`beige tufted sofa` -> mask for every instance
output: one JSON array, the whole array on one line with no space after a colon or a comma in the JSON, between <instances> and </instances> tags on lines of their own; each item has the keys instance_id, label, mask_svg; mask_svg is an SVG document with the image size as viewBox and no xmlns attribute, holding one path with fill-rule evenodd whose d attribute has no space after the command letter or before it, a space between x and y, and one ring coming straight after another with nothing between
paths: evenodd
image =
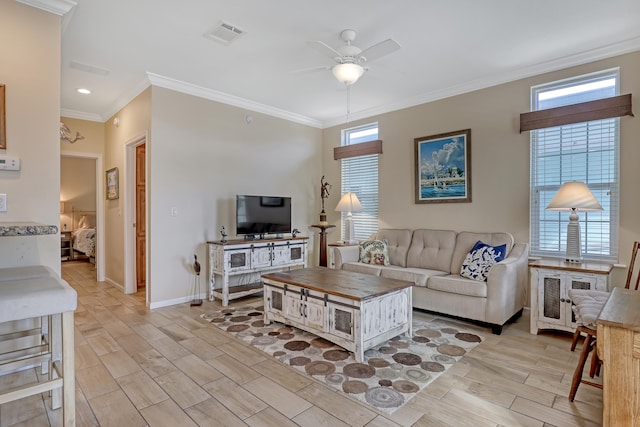
<instances>
[{"instance_id":1,"label":"beige tufted sofa","mask_svg":"<svg viewBox=\"0 0 640 427\"><path fill-rule=\"evenodd\" d=\"M359 262L359 248L355 246L331 246L333 265L329 267L414 282L413 295L413 307L490 324L494 333L500 334L503 326L507 321L521 313L525 303L528 274L528 243L515 243L512 235L506 232L484 233L421 229L381 229L372 239L388 241L389 265L384 266ZM485 283L460 276L461 267L467 254L478 240L493 246L506 244L507 254L504 260L492 266Z\"/></svg>"}]
</instances>

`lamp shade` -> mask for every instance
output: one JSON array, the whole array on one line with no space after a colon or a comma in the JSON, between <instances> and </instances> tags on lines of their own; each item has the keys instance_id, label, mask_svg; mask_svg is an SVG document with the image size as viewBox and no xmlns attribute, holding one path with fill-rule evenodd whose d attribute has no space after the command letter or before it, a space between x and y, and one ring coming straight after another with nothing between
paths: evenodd
<instances>
[{"instance_id":1,"label":"lamp shade","mask_svg":"<svg viewBox=\"0 0 640 427\"><path fill-rule=\"evenodd\" d=\"M332 69L332 72L336 79L342 83L348 85L355 83L364 73L364 68L358 64L350 63L343 63L335 65Z\"/></svg>"},{"instance_id":2,"label":"lamp shade","mask_svg":"<svg viewBox=\"0 0 640 427\"><path fill-rule=\"evenodd\" d=\"M339 212L358 212L362 211L362 206L359 201L355 193L349 192L344 194L337 205L335 210Z\"/></svg>"},{"instance_id":3,"label":"lamp shade","mask_svg":"<svg viewBox=\"0 0 640 427\"><path fill-rule=\"evenodd\" d=\"M563 184L556 195L551 201L546 208L547 210L562 211L571 211L573 210L586 212L603 211L603 208L584 182L574 181L570 181Z\"/></svg>"}]
</instances>

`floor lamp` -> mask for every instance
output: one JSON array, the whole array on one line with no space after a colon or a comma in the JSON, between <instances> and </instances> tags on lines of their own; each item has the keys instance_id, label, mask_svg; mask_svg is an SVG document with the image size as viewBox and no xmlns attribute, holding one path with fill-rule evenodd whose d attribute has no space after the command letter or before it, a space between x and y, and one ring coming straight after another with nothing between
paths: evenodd
<instances>
[{"instance_id":1,"label":"floor lamp","mask_svg":"<svg viewBox=\"0 0 640 427\"><path fill-rule=\"evenodd\" d=\"M597 211L603 211L603 208L584 182L570 181L563 184L557 193L546 208L547 210L558 211L570 211L569 222L567 226L566 262L577 263L581 262L581 238L578 211L590 212Z\"/></svg>"},{"instance_id":2,"label":"floor lamp","mask_svg":"<svg viewBox=\"0 0 640 427\"><path fill-rule=\"evenodd\" d=\"M339 212L347 212L345 223L345 236L344 243L349 244L354 244L358 242L355 240L354 229L352 218L352 212L358 212L362 211L362 207L355 193L348 192L344 194L337 205L335 210Z\"/></svg>"}]
</instances>

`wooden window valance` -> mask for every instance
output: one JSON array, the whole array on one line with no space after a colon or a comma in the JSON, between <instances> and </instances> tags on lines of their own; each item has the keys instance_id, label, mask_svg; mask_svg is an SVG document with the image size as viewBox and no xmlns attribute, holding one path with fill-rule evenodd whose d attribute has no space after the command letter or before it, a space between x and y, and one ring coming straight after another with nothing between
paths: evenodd
<instances>
[{"instance_id":1,"label":"wooden window valance","mask_svg":"<svg viewBox=\"0 0 640 427\"><path fill-rule=\"evenodd\" d=\"M621 117L626 115L633 116L631 100L631 94L623 95L559 107L525 113L520 115L520 132L544 128L554 127L564 125L617 117Z\"/></svg>"},{"instance_id":2,"label":"wooden window valance","mask_svg":"<svg viewBox=\"0 0 640 427\"><path fill-rule=\"evenodd\" d=\"M376 140L356 144L337 147L334 147L334 160L361 156L373 154L382 154L382 140Z\"/></svg>"}]
</instances>

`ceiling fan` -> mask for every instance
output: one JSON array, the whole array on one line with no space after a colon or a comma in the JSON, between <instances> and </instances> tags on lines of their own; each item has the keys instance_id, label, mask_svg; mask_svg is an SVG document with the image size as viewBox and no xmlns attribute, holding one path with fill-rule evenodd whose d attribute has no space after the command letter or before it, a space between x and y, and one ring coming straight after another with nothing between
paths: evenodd
<instances>
[{"instance_id":1,"label":"ceiling fan","mask_svg":"<svg viewBox=\"0 0 640 427\"><path fill-rule=\"evenodd\" d=\"M310 46L333 59L337 64L330 68L334 76L343 84L350 85L356 82L367 69L362 64L367 63L387 55L397 50L401 47L395 40L391 39L384 40L365 49L361 49L351 43L355 40L357 34L355 30L349 29L345 29L340 33L340 37L345 43L344 45L334 48L321 41L315 41L307 42Z\"/></svg>"}]
</instances>

